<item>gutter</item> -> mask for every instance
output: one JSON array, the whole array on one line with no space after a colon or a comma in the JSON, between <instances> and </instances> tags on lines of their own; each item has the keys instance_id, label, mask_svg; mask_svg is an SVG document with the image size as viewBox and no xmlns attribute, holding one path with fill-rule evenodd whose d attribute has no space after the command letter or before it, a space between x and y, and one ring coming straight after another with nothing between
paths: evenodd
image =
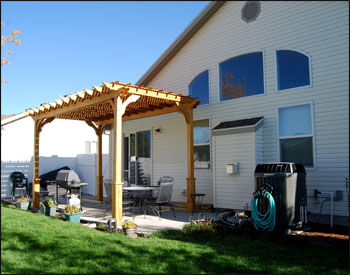
<instances>
[{"instance_id":1,"label":"gutter","mask_svg":"<svg viewBox=\"0 0 350 275\"><path fill-rule=\"evenodd\" d=\"M20 120L27 117L28 116L28 112L23 112L19 114L11 117L9 118L3 119L1 122L1 127L12 123L16 121Z\"/></svg>"}]
</instances>

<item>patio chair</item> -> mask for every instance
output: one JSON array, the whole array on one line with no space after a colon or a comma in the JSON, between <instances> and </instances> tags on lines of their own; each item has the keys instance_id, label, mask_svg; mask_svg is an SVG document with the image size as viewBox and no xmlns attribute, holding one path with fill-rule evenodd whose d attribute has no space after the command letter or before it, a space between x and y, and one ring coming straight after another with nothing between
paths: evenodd
<instances>
[{"instance_id":1,"label":"patio chair","mask_svg":"<svg viewBox=\"0 0 350 275\"><path fill-rule=\"evenodd\" d=\"M131 214L132 212L132 217L135 217L135 202L132 198L132 193L128 191L123 190L123 203L122 201L123 207L123 215L124 213L128 213Z\"/></svg>"},{"instance_id":2,"label":"patio chair","mask_svg":"<svg viewBox=\"0 0 350 275\"><path fill-rule=\"evenodd\" d=\"M132 193L126 190L123 190L122 198L123 216L125 212L126 213L132 214L132 217L135 217L135 202L132 198ZM106 202L108 203L112 203L112 181L113 180L108 179L104 180L104 184L106 191L107 197ZM106 212L110 211L112 208L112 206L108 208L104 211Z\"/></svg>"},{"instance_id":3,"label":"patio chair","mask_svg":"<svg viewBox=\"0 0 350 275\"><path fill-rule=\"evenodd\" d=\"M14 200L15 196L16 189L21 189L22 191L22 196L23 194L23 190L26 190L26 195L29 196L30 196L29 190L28 179L29 178L26 178L22 172L18 171L15 171L10 174L10 181L12 184L11 196Z\"/></svg>"},{"instance_id":4,"label":"patio chair","mask_svg":"<svg viewBox=\"0 0 350 275\"><path fill-rule=\"evenodd\" d=\"M159 182L160 186L159 185L159 190L157 198L155 200L150 197L145 206L145 213L143 214L146 214L148 209L151 209L153 212L155 214L160 218L162 212L163 212L172 210L175 218L176 217L175 212L174 206L171 202L171 198L173 189L174 182L174 178L170 177L166 176L168 177L162 177ZM162 209L162 206L168 207L166 209Z\"/></svg>"}]
</instances>

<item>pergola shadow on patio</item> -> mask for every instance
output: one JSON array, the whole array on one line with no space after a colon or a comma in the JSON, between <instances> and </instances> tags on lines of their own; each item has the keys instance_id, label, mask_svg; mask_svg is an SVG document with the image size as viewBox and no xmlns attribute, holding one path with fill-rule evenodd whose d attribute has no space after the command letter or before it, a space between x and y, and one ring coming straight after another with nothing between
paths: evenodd
<instances>
[{"instance_id":1,"label":"pergola shadow on patio","mask_svg":"<svg viewBox=\"0 0 350 275\"><path fill-rule=\"evenodd\" d=\"M174 230L178 230L182 228L192 220L198 220L198 213L193 213L193 214L183 211L176 210L176 217L174 217L173 212L169 211L162 213L161 219L151 213L144 215L139 212L136 213L134 218L131 216L123 216L122 219L124 221L133 219L138 226L137 232L141 235L145 235L161 230L165 229ZM89 196L83 196L82 206L83 210L81 221L86 222L95 223L99 224L108 222L108 219L112 217L111 204L100 203L96 202ZM204 217L207 219L212 219L216 220L216 215L212 212L203 212ZM64 208L63 204L60 208ZM118 226L122 225L118 223Z\"/></svg>"},{"instance_id":2,"label":"pergola shadow on patio","mask_svg":"<svg viewBox=\"0 0 350 275\"><path fill-rule=\"evenodd\" d=\"M33 195L33 207L38 208L40 199L39 156L39 137L44 125L51 122L55 119L64 119L85 121L87 125L93 128L98 138L98 156L97 197L98 201L103 201L102 151L102 135L106 125L112 124L113 132L113 163L112 167L113 171L112 190L112 217L118 220L118 224L122 224L122 133L122 123L125 121L149 117L175 112L179 112L184 116L187 127L187 150L187 210L190 214L195 207L195 203L190 196L195 193L194 163L193 140L193 110L200 102L192 97L156 89L117 82L105 83L101 86L95 86L90 90L86 90L70 95L64 97L49 103L44 103L35 108L27 109L26 113L34 119L34 142Z\"/></svg>"}]
</instances>

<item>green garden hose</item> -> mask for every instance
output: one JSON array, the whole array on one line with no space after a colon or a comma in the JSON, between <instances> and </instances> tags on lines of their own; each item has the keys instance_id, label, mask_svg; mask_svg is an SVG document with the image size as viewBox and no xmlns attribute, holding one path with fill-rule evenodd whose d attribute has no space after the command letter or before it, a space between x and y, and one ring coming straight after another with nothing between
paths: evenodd
<instances>
[{"instance_id":1,"label":"green garden hose","mask_svg":"<svg viewBox=\"0 0 350 275\"><path fill-rule=\"evenodd\" d=\"M276 211L275 202L273 197L270 193L263 189L254 193L254 196L252 200L252 218L254 226L257 229L267 230L271 232L274 229L275 225L276 215ZM259 198L262 199L267 199L269 203L268 208L265 214L261 214L258 210L257 207Z\"/></svg>"}]
</instances>

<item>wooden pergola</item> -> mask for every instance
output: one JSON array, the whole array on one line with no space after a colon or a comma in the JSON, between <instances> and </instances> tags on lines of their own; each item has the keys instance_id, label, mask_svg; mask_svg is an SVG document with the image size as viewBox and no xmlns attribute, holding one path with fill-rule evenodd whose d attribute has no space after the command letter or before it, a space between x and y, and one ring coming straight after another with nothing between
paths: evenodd
<instances>
[{"instance_id":1,"label":"wooden pergola","mask_svg":"<svg viewBox=\"0 0 350 275\"><path fill-rule=\"evenodd\" d=\"M63 97L52 102L42 104L38 107L26 110L27 114L33 118L34 122L34 150L33 197L33 207L38 209L40 194L39 161L39 142L40 133L44 125L51 122L56 118L60 119L79 120L84 121L95 130L98 140L97 199L103 201L102 151L102 136L104 128L108 124L113 124L113 139L114 143L113 158L112 207L112 217L117 219L119 225L122 221L122 122L125 121L160 115L175 112L183 113L187 127L187 164L188 168L187 187L187 211L191 213L194 207L194 202L191 198L191 194L195 193L194 163L193 150L193 110L200 102L192 97L171 92L116 82L110 83L105 83L101 86L94 86L93 89L87 90Z\"/></svg>"}]
</instances>

